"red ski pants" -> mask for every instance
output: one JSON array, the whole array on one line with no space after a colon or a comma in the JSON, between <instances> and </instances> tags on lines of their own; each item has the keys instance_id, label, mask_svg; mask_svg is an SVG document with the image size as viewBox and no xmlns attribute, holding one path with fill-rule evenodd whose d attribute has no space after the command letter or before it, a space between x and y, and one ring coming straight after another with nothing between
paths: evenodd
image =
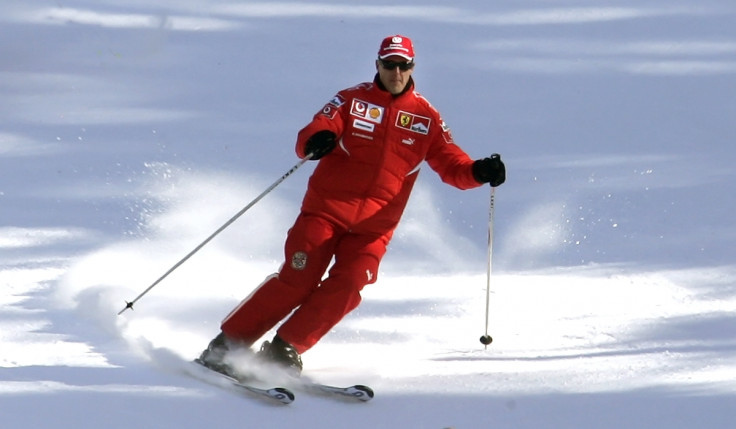
<instances>
[{"instance_id":1,"label":"red ski pants","mask_svg":"<svg viewBox=\"0 0 736 429\"><path fill-rule=\"evenodd\" d=\"M364 286L375 282L379 265L389 240L389 234L382 236L369 236L351 233L318 216L301 214L289 231L285 245L285 262L278 274L269 277L248 297L226 317L221 326L223 332L230 338L250 346L278 323L291 314L278 330L278 335L293 346L300 354L313 346L346 315L358 306L361 300L360 292ZM334 262L326 279L322 278L334 256Z\"/></svg>"}]
</instances>

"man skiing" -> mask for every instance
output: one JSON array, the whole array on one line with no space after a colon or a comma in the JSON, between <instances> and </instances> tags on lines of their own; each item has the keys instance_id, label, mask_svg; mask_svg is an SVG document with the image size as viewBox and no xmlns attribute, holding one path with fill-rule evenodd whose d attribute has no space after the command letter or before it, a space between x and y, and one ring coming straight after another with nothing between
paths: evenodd
<instances>
[{"instance_id":1,"label":"man skiing","mask_svg":"<svg viewBox=\"0 0 736 429\"><path fill-rule=\"evenodd\" d=\"M320 161L309 180L300 212L285 241L285 261L279 272L269 277L223 320L220 333L197 360L209 368L238 377L226 355L235 348L248 348L283 320L273 340L264 342L257 356L268 362L276 363L298 377L302 369L301 355L312 347L346 315L359 305L363 287L376 281L380 261L404 210L422 162L426 161L444 182L463 190L478 187L486 182L495 187L505 182L505 166L497 154L474 161L454 143L450 130L430 103L415 91L412 75L415 64L414 46L408 37L398 35L385 38L379 48L374 80L338 92L297 135L296 155ZM322 279L329 266L329 275Z\"/></svg>"}]
</instances>

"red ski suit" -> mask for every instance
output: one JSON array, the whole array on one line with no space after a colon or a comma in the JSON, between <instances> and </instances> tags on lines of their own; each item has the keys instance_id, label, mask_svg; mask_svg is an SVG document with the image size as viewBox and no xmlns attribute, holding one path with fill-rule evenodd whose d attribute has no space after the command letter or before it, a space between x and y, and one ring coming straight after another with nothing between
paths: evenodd
<instances>
[{"instance_id":1,"label":"red ski suit","mask_svg":"<svg viewBox=\"0 0 736 429\"><path fill-rule=\"evenodd\" d=\"M473 160L453 142L451 132L432 105L414 90L413 79L405 91L396 96L383 89L377 76L374 80L337 93L297 136L296 155L304 157L307 140L318 131L329 130L338 136L338 146L320 160L309 181L299 216L290 230L285 245L285 262L278 273L268 278L223 321L222 330L229 337L250 345L292 312L297 309L279 328L278 335L302 353L310 348L361 301L360 292L364 286L375 282L380 261L404 210L422 162L426 161L444 182L463 190L481 186L472 176ZM322 279L334 255L335 260L327 278Z\"/></svg>"}]
</instances>

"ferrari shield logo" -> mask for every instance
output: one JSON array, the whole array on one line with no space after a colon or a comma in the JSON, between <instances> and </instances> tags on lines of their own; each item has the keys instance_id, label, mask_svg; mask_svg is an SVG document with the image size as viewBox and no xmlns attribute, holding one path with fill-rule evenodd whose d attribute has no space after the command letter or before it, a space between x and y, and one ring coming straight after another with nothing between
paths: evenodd
<instances>
[{"instance_id":1,"label":"ferrari shield logo","mask_svg":"<svg viewBox=\"0 0 736 429\"><path fill-rule=\"evenodd\" d=\"M405 114L401 114L399 120L401 127L407 128L410 126L412 118L411 116Z\"/></svg>"}]
</instances>

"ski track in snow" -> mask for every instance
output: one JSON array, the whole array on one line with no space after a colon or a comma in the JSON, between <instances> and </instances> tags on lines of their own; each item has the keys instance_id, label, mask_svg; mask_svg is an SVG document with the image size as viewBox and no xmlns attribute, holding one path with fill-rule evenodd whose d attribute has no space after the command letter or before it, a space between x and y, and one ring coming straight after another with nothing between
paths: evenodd
<instances>
[{"instance_id":1,"label":"ski track in snow","mask_svg":"<svg viewBox=\"0 0 736 429\"><path fill-rule=\"evenodd\" d=\"M10 0L0 5L0 86L4 94L0 112L0 416L3 428L313 427L390 428L731 428L736 385L736 273L732 253L736 230L732 222L734 166L733 79L736 69L735 7L723 0L696 3L601 4L591 7L566 0L537 5L474 2L355 5L347 2L157 2L128 1L32 3ZM396 31L413 36L418 50L417 88L443 112L458 142L475 158L499 151L509 166L509 182L497 190L489 347L482 347L486 284L487 189L463 192L447 189L426 166L375 284L364 289L364 303L305 357L306 374L332 385L369 384L377 396L368 404L350 404L301 393L287 408L255 401L186 376L183 367L216 335L221 318L280 264L283 235L296 214L311 164L299 171L120 317L116 312L296 162L292 146L295 133L336 90L370 78L375 44Z\"/></svg>"}]
</instances>

